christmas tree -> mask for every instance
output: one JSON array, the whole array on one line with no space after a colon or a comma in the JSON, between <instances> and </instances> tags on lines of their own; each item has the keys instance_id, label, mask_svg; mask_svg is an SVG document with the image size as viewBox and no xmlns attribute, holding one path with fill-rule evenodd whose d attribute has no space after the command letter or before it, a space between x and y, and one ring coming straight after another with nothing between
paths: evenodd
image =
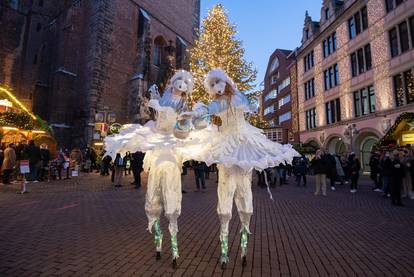
<instances>
[{"instance_id":1,"label":"christmas tree","mask_svg":"<svg viewBox=\"0 0 414 277\"><path fill-rule=\"evenodd\" d=\"M198 40L196 40L193 48L189 50L190 70L195 80L195 84L193 94L193 100L207 102L208 100L208 95L203 86L203 82L206 75L211 69L220 68L224 70L233 80L241 92L245 92L249 91L254 87L253 83L256 78L256 71L251 63L244 61L244 52L241 41L235 38L236 30L235 26L230 23L226 13L221 5L216 5L208 12L208 16L203 20Z\"/></svg>"}]
</instances>

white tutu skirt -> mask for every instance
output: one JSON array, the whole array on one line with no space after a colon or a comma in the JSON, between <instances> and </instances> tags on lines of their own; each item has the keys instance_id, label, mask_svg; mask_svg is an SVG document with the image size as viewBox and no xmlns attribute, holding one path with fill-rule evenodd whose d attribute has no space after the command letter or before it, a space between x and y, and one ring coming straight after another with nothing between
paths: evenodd
<instances>
[{"instance_id":1,"label":"white tutu skirt","mask_svg":"<svg viewBox=\"0 0 414 277\"><path fill-rule=\"evenodd\" d=\"M257 128L249 124L245 124L242 128L237 128L237 130L220 130L220 128L214 127L210 128L207 136L203 138L202 145L188 147L187 149L182 150L186 156L190 156L195 160L203 161L210 165L215 163L228 167L238 166L244 170L248 170L256 169L260 171L268 168L277 166L281 163L286 163L290 164L295 156L300 156L298 152L292 148L291 144L282 145L276 142L270 140Z\"/></svg>"},{"instance_id":2,"label":"white tutu skirt","mask_svg":"<svg viewBox=\"0 0 414 277\"><path fill-rule=\"evenodd\" d=\"M138 124L130 124L126 125L121 129L119 134L108 136L106 137L104 142L105 146L106 154L114 158L119 152L123 157L127 151L133 153L137 151L146 152L153 150L159 150L165 148L169 149L186 161L193 158L193 155L187 151L181 151L188 147L192 147L197 150L208 135L207 129L203 130L197 130L191 131L189 136L185 139L179 139L175 137L171 130L163 132L156 128L156 121L150 121L143 126Z\"/></svg>"}]
</instances>

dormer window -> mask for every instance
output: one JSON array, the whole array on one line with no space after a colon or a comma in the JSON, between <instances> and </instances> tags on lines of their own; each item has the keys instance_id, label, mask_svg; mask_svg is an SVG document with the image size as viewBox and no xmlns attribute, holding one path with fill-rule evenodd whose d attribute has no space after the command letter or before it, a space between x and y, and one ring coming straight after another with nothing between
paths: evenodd
<instances>
[{"instance_id":1,"label":"dormer window","mask_svg":"<svg viewBox=\"0 0 414 277\"><path fill-rule=\"evenodd\" d=\"M271 65L271 67L270 71L272 72L276 70L279 66L279 60L277 56L273 61Z\"/></svg>"},{"instance_id":2,"label":"dormer window","mask_svg":"<svg viewBox=\"0 0 414 277\"><path fill-rule=\"evenodd\" d=\"M306 29L305 32L305 36L306 40L309 39L309 29Z\"/></svg>"},{"instance_id":3,"label":"dormer window","mask_svg":"<svg viewBox=\"0 0 414 277\"><path fill-rule=\"evenodd\" d=\"M329 7L325 9L325 20L328 20L329 19L331 15Z\"/></svg>"}]
</instances>

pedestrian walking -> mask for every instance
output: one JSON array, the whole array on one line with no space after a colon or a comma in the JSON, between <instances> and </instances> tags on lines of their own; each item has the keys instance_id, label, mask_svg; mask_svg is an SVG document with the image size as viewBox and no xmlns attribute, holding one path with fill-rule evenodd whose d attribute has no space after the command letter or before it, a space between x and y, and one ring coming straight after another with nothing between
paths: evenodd
<instances>
[{"instance_id":1,"label":"pedestrian walking","mask_svg":"<svg viewBox=\"0 0 414 277\"><path fill-rule=\"evenodd\" d=\"M10 184L10 177L16 165L16 154L14 148L14 144L10 143L4 152L4 157L1 169L2 171L2 178L3 184Z\"/></svg>"},{"instance_id":2,"label":"pedestrian walking","mask_svg":"<svg viewBox=\"0 0 414 277\"><path fill-rule=\"evenodd\" d=\"M25 151L29 161L30 175L30 180L28 181L38 182L39 176L39 171L41 164L41 154L40 147L36 145L35 146L34 140L30 140L28 145Z\"/></svg>"},{"instance_id":3,"label":"pedestrian walking","mask_svg":"<svg viewBox=\"0 0 414 277\"><path fill-rule=\"evenodd\" d=\"M145 155L143 152L137 151L131 155L131 166L134 179L134 180L131 184L135 185L135 188L138 189L141 187L141 173L143 170L143 162Z\"/></svg>"},{"instance_id":4,"label":"pedestrian walking","mask_svg":"<svg viewBox=\"0 0 414 277\"><path fill-rule=\"evenodd\" d=\"M264 187L266 186L265 182L264 171L260 171L256 170L257 178L257 185L260 187Z\"/></svg>"},{"instance_id":5,"label":"pedestrian walking","mask_svg":"<svg viewBox=\"0 0 414 277\"><path fill-rule=\"evenodd\" d=\"M131 154L130 152L126 152L126 154L124 158L125 168L125 176L130 175L131 175Z\"/></svg>"},{"instance_id":6,"label":"pedestrian walking","mask_svg":"<svg viewBox=\"0 0 414 277\"><path fill-rule=\"evenodd\" d=\"M404 174L402 182L403 188L403 193L402 197L411 198L412 194L412 183L411 174L413 162L413 156L411 155L411 151L408 150L410 149L403 149L400 153L401 163L402 161L403 166Z\"/></svg>"},{"instance_id":7,"label":"pedestrian walking","mask_svg":"<svg viewBox=\"0 0 414 277\"><path fill-rule=\"evenodd\" d=\"M113 182L115 187L121 187L122 185L121 183L124 169L125 167L125 160L121 157L120 153L117 153L117 154L114 161L114 167L113 171L114 175Z\"/></svg>"},{"instance_id":8,"label":"pedestrian walking","mask_svg":"<svg viewBox=\"0 0 414 277\"><path fill-rule=\"evenodd\" d=\"M45 178L49 178L49 164L51 157L49 149L47 144L42 144L40 148L41 158L41 167L40 169L39 180L44 182Z\"/></svg>"},{"instance_id":9,"label":"pedestrian walking","mask_svg":"<svg viewBox=\"0 0 414 277\"><path fill-rule=\"evenodd\" d=\"M327 196L326 182L327 168L327 164L324 158L324 153L320 148L318 151L317 149L315 156L311 162L311 167L313 172L315 176L315 186L316 186L314 194L315 196L319 195L321 190L322 190L322 194L323 196Z\"/></svg>"},{"instance_id":10,"label":"pedestrian walking","mask_svg":"<svg viewBox=\"0 0 414 277\"><path fill-rule=\"evenodd\" d=\"M400 159L400 154L398 150L394 150L391 156L391 168L390 189L392 205L401 206L403 206L401 199L402 179L403 181L404 173L404 169L403 164Z\"/></svg>"},{"instance_id":11,"label":"pedestrian walking","mask_svg":"<svg viewBox=\"0 0 414 277\"><path fill-rule=\"evenodd\" d=\"M371 179L374 183L374 188L373 190L377 192L380 191L381 191L380 186L379 178L380 170L380 156L378 152L375 151L371 153L370 162L369 160L370 172L370 177Z\"/></svg>"},{"instance_id":12,"label":"pedestrian walking","mask_svg":"<svg viewBox=\"0 0 414 277\"><path fill-rule=\"evenodd\" d=\"M197 189L197 191L200 191L202 188L203 192L206 188L205 183L205 173L206 165L204 162L194 161L192 163L192 167L194 171L195 178Z\"/></svg>"},{"instance_id":13,"label":"pedestrian walking","mask_svg":"<svg viewBox=\"0 0 414 277\"><path fill-rule=\"evenodd\" d=\"M70 160L71 168L73 168L76 170L77 170L81 169L83 160L83 156L82 153L78 147L74 147L70 153Z\"/></svg>"},{"instance_id":14,"label":"pedestrian walking","mask_svg":"<svg viewBox=\"0 0 414 277\"><path fill-rule=\"evenodd\" d=\"M296 182L297 186L300 186L301 185L301 181L303 180L303 184L305 188L307 184L306 173L307 175L308 164L308 160L305 155L301 154L303 155L299 158L296 157L294 160L293 166L293 170L294 174L296 177Z\"/></svg>"},{"instance_id":15,"label":"pedestrian walking","mask_svg":"<svg viewBox=\"0 0 414 277\"><path fill-rule=\"evenodd\" d=\"M4 158L4 152L2 147L0 147L0 172L1 174L1 170Z\"/></svg>"},{"instance_id":16,"label":"pedestrian walking","mask_svg":"<svg viewBox=\"0 0 414 277\"><path fill-rule=\"evenodd\" d=\"M357 158L356 157L355 153L351 153L349 157L350 179L351 177L351 187L350 192L352 193L356 193L357 191L359 177L360 165L359 159Z\"/></svg>"},{"instance_id":17,"label":"pedestrian walking","mask_svg":"<svg viewBox=\"0 0 414 277\"><path fill-rule=\"evenodd\" d=\"M109 171L111 167L111 163L112 159L109 155L105 155L105 153L101 154L103 155L102 161L101 174L103 176L107 176L109 175Z\"/></svg>"},{"instance_id":18,"label":"pedestrian walking","mask_svg":"<svg viewBox=\"0 0 414 277\"><path fill-rule=\"evenodd\" d=\"M336 165L336 161L333 154L328 153L324 155L325 162L327 167L327 177L330 181L331 190L334 191L336 190L335 183L338 178L337 174Z\"/></svg>"},{"instance_id":19,"label":"pedestrian walking","mask_svg":"<svg viewBox=\"0 0 414 277\"><path fill-rule=\"evenodd\" d=\"M342 185L344 185L345 179L345 175L344 168L342 166L341 160L339 155L336 155L334 156L335 160L336 171L337 179L340 183Z\"/></svg>"}]
</instances>

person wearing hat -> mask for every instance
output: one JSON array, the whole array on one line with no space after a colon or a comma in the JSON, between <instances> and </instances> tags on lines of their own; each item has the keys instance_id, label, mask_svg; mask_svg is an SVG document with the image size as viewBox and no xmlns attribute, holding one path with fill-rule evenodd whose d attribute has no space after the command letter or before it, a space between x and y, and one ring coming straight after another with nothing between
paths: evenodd
<instances>
[{"instance_id":1,"label":"person wearing hat","mask_svg":"<svg viewBox=\"0 0 414 277\"><path fill-rule=\"evenodd\" d=\"M171 238L171 247L173 267L176 267L178 257L179 257L177 236L178 230L178 224L177 220L181 213L182 190L181 173L183 162L187 160L180 152L181 147L185 147L194 138L190 136L189 122L187 120L177 121L177 116L182 112L190 110L189 99L193 89L193 79L190 73L184 70L179 70L172 76L162 97L158 94L158 89L154 84L149 90L151 97L148 106L155 110L156 120L147 122L144 126L137 124L129 124L124 126L117 135L105 137L105 149L110 156L119 153L123 155L128 151L135 153L139 151L145 153L143 164L144 171L148 173L148 180L145 204L145 210L148 220L148 232L154 232L157 259L161 259L162 240L163 236L160 225L160 218L163 211L169 222L169 230Z\"/></svg>"},{"instance_id":2,"label":"person wearing hat","mask_svg":"<svg viewBox=\"0 0 414 277\"><path fill-rule=\"evenodd\" d=\"M208 115L218 117L217 123L218 127L212 129L211 139L204 144L202 150L196 155L195 160L204 161L208 166L217 162L219 171L218 194L218 201L217 210L221 224L220 233L220 262L224 269L229 261L228 250L229 223L232 216L233 201L235 202L241 223L241 241L242 265L246 265L246 259L250 221L253 211L253 197L251 187L253 169L263 171L268 168L292 162L294 156L301 156L289 145L281 145L268 139L261 130L249 124L244 117L245 112L255 113L255 109L244 94L240 92L231 78L221 69L213 69L207 75L204 82L205 87L211 98L209 105L197 104L193 111L185 112L179 116L183 119L192 118L193 121ZM271 196L269 187L268 190Z\"/></svg>"}]
</instances>

